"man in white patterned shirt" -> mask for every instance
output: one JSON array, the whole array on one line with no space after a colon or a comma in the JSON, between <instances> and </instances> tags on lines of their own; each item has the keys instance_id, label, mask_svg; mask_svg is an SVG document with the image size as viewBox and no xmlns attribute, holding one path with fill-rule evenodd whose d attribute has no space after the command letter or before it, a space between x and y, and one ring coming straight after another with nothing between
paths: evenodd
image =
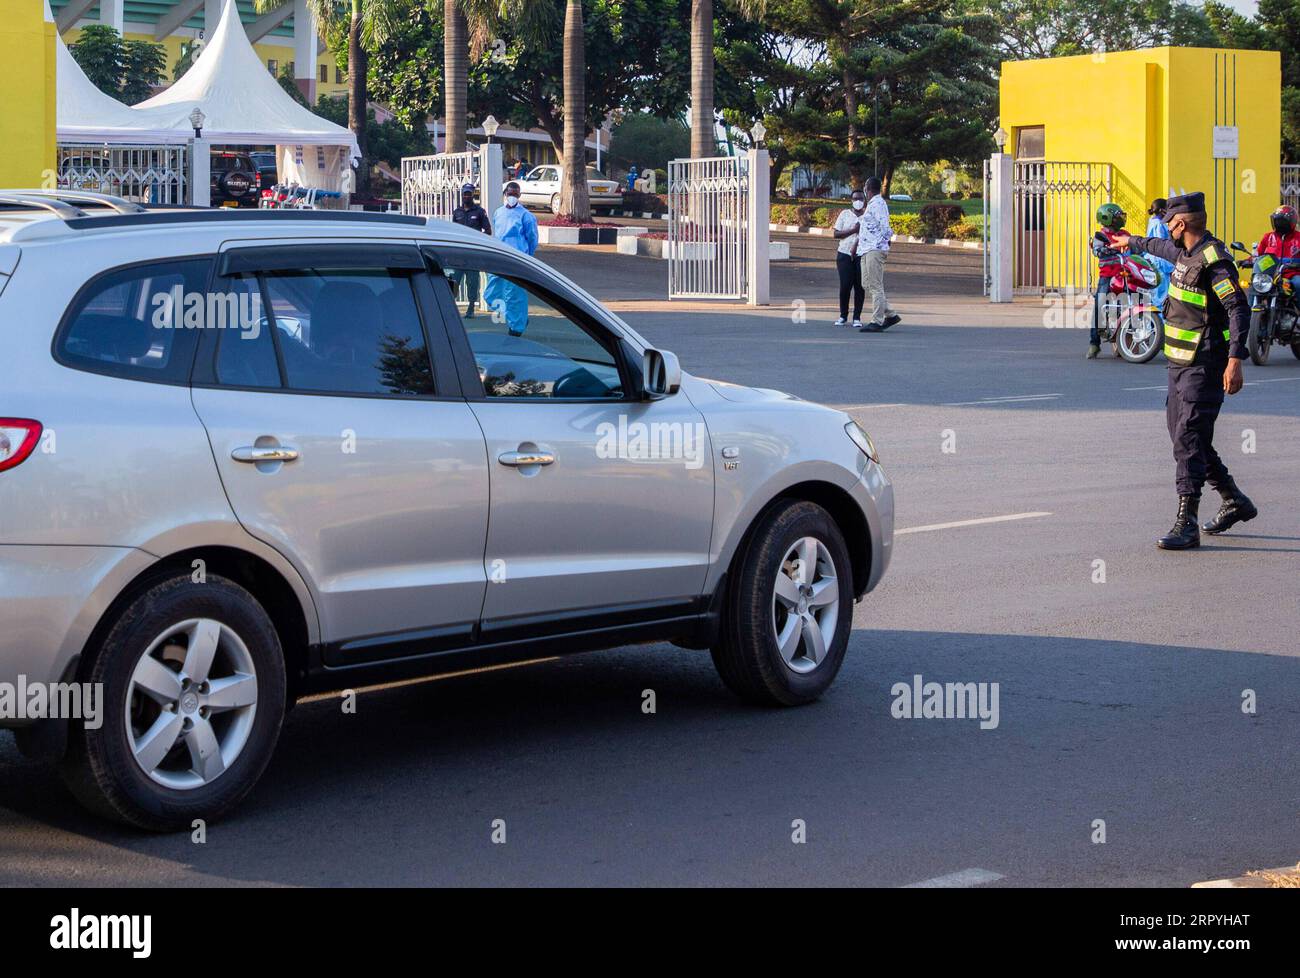
<instances>
[{"instance_id":1,"label":"man in white patterned shirt","mask_svg":"<svg viewBox=\"0 0 1300 978\"><path fill-rule=\"evenodd\" d=\"M870 296L872 304L872 321L861 327L860 332L881 332L898 323L901 319L890 306L884 288L884 272L892 231L890 226L888 206L883 196L881 182L877 177L871 177L866 181L865 190L868 202L860 223L857 250L860 260L863 287Z\"/></svg>"}]
</instances>

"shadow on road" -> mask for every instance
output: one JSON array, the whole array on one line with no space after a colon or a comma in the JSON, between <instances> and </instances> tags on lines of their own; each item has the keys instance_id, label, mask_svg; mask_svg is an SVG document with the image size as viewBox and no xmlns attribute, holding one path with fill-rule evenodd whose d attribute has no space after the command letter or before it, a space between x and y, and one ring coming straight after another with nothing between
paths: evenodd
<instances>
[{"instance_id":1,"label":"shadow on road","mask_svg":"<svg viewBox=\"0 0 1300 978\"><path fill-rule=\"evenodd\" d=\"M974 866L993 870L1014 884L1175 884L1295 858L1267 847L1294 830L1300 745L1300 659L1275 655L1053 637L910 631L856 631L844 670L824 701L801 709L773 710L741 706L716 679L708 655L659 646L586 655L525 668L362 694L356 715L344 715L334 699L302 705L290 715L275 759L257 790L229 820L210 826L206 845L117 829L81 813L48 769L0 752L0 883L540 884L902 884ZM893 719L891 687L918 674L927 681L999 684L999 726L983 731L973 719ZM806 821L808 845L791 844L792 820ZM507 844L489 841L494 819L506 820ZM1107 822L1107 845L1092 842L1096 819ZM1242 712L1244 690L1253 690L1258 713ZM641 711L645 690L655 691L656 713Z\"/></svg>"}]
</instances>

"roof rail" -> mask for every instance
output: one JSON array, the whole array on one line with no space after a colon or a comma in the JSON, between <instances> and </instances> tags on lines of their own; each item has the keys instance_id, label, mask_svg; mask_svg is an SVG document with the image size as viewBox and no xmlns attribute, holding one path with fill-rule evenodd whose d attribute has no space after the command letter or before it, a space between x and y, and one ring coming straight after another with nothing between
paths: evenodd
<instances>
[{"instance_id":1,"label":"roof rail","mask_svg":"<svg viewBox=\"0 0 1300 978\"><path fill-rule=\"evenodd\" d=\"M76 218L67 220L68 227L79 230L83 229L193 223L266 222L357 222L395 224L410 226L426 226L426 218L394 212L378 212L286 209L235 209L229 208L199 209L145 208L139 212L94 217L83 214Z\"/></svg>"},{"instance_id":2,"label":"roof rail","mask_svg":"<svg viewBox=\"0 0 1300 978\"><path fill-rule=\"evenodd\" d=\"M75 188L35 188L31 189L5 190L1 193L54 200L74 204L98 204L120 214L144 213L145 208L141 205L117 196Z\"/></svg>"},{"instance_id":3,"label":"roof rail","mask_svg":"<svg viewBox=\"0 0 1300 978\"><path fill-rule=\"evenodd\" d=\"M0 209L7 207L19 207L45 210L66 221L87 217L85 211L66 202L47 196L20 191L16 192L6 191L0 193Z\"/></svg>"}]
</instances>

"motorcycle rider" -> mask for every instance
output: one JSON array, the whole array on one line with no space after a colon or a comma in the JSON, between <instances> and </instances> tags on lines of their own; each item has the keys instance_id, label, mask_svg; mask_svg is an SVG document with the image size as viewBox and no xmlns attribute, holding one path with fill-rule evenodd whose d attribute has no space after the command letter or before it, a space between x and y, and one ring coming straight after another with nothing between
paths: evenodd
<instances>
[{"instance_id":1,"label":"motorcycle rider","mask_svg":"<svg viewBox=\"0 0 1300 978\"><path fill-rule=\"evenodd\" d=\"M1248 355L1249 304L1226 246L1207 230L1204 193L1198 192L1169 199L1166 216L1170 240L1120 234L1113 243L1175 262L1165 309L1164 352L1168 361L1167 424L1173 445L1179 505L1174 527L1156 543L1162 549L1186 549L1200 546L1200 529L1213 535L1258 515L1255 505L1240 491L1212 444L1214 428L1225 394L1234 395L1244 386L1242 362ZM1207 481L1224 499L1218 514L1199 529L1197 523L1201 488Z\"/></svg>"},{"instance_id":2,"label":"motorcycle rider","mask_svg":"<svg viewBox=\"0 0 1300 978\"><path fill-rule=\"evenodd\" d=\"M1259 240L1258 255L1269 254L1280 260L1294 259L1300 254L1300 230L1297 230L1297 211L1289 205L1280 205L1270 216L1271 230Z\"/></svg>"},{"instance_id":3,"label":"motorcycle rider","mask_svg":"<svg viewBox=\"0 0 1300 978\"><path fill-rule=\"evenodd\" d=\"M1099 263L1098 280L1094 297L1094 312L1087 358L1095 359L1100 351L1100 328L1112 277L1122 274L1122 267L1119 260L1119 253L1122 249L1114 244L1118 235L1128 235L1124 228L1126 214L1118 204L1108 202L1100 206L1096 213L1096 220L1100 226L1091 240L1091 248Z\"/></svg>"}]
</instances>

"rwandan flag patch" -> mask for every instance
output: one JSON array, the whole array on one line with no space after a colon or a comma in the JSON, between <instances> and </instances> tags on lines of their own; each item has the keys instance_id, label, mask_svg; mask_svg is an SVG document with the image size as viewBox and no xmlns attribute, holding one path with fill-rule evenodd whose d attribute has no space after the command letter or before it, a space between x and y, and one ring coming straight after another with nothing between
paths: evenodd
<instances>
[{"instance_id":1,"label":"rwandan flag patch","mask_svg":"<svg viewBox=\"0 0 1300 978\"><path fill-rule=\"evenodd\" d=\"M1230 294L1234 292L1234 285L1232 281L1226 279L1213 285L1213 289L1216 295L1222 300L1226 300Z\"/></svg>"}]
</instances>

